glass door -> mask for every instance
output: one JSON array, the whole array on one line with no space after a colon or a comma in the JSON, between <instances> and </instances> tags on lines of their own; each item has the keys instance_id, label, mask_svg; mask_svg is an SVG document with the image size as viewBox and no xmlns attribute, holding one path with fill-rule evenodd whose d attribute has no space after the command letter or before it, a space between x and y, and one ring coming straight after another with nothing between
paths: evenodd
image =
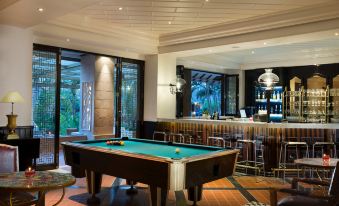
<instances>
[{"instance_id":1,"label":"glass door","mask_svg":"<svg viewBox=\"0 0 339 206\"><path fill-rule=\"evenodd\" d=\"M59 118L60 114L59 111L60 103L59 99L60 89L60 51L58 48L39 45L34 45L32 64L32 122L34 126L34 130L33 134L34 138L40 138L40 156L37 160L37 166L41 169L50 169L54 168L58 165L59 145Z\"/></svg>"},{"instance_id":2,"label":"glass door","mask_svg":"<svg viewBox=\"0 0 339 206\"><path fill-rule=\"evenodd\" d=\"M143 66L142 62L125 59L122 59L118 65L116 71L116 76L115 80L116 84L116 107L116 127L115 132L116 136L127 136L132 138L139 137L140 135L141 122L143 114L143 102L142 98L143 88L142 82L143 70Z\"/></svg>"}]
</instances>

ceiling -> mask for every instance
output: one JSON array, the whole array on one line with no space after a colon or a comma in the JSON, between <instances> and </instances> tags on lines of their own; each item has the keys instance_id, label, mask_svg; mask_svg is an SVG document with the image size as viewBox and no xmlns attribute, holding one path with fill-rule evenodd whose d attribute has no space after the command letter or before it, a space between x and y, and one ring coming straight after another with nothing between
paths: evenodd
<instances>
[{"instance_id":1,"label":"ceiling","mask_svg":"<svg viewBox=\"0 0 339 206\"><path fill-rule=\"evenodd\" d=\"M335 24L338 29L326 29L327 21L320 27L325 31L310 33L302 28L294 28L292 24L299 25L306 25L311 18L320 23L325 20L338 19L338 10L333 8L339 5L337 0L190 0L57 0L1 0L0 5L0 24L10 25L32 30L36 43L52 45L73 49L138 59L144 59L145 55L162 53L160 47L179 48L183 51L176 53L177 63L189 67L198 69L219 71L227 69L249 69L267 67L330 63L339 62L339 36L333 35L339 32L339 24ZM290 27L290 31L273 36L269 34L261 35L256 32L264 28L269 31L278 24L279 28ZM224 36L228 38L217 46L214 44ZM40 7L44 8L43 13L36 10ZM257 39L247 38L250 34ZM308 21L303 18L308 15ZM209 31L214 32L212 36ZM293 33L299 31L298 35Z\"/></svg>"},{"instance_id":2,"label":"ceiling","mask_svg":"<svg viewBox=\"0 0 339 206\"><path fill-rule=\"evenodd\" d=\"M128 28L132 30L142 31L158 35L170 32L175 32L186 29L193 28L224 22L228 22L245 19L261 15L283 11L326 2L330 0L255 0L167 0L111 0L99 2L74 13L77 15L85 16L85 17L101 21L121 27Z\"/></svg>"},{"instance_id":3,"label":"ceiling","mask_svg":"<svg viewBox=\"0 0 339 206\"><path fill-rule=\"evenodd\" d=\"M327 35L323 34L321 39L310 39L299 42L279 41L281 42L285 42L285 44L275 42L267 40L268 41L259 41L252 44L239 44L231 46L224 52L220 51L222 48L207 48L205 54L199 55L187 56L178 58L178 63L187 66L185 67L206 69L210 68L221 69L233 69L237 68L246 69L264 68L271 67L279 67L296 66L308 64L311 65L316 64L335 63L339 63L339 30L337 31L326 32Z\"/></svg>"}]
</instances>

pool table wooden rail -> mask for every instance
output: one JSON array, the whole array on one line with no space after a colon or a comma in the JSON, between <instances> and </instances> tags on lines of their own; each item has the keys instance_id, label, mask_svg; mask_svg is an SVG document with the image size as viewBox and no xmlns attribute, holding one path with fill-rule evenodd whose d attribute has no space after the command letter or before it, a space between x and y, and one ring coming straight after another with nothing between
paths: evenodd
<instances>
[{"instance_id":1,"label":"pool table wooden rail","mask_svg":"<svg viewBox=\"0 0 339 206\"><path fill-rule=\"evenodd\" d=\"M65 156L65 164L72 166L72 174L77 177L87 177L88 191L93 197L88 201L99 201L94 195L100 192L102 174L105 174L126 179L133 182L139 182L150 185L152 204L156 206L158 202L161 206L165 204L168 190L179 190L188 189L189 199L196 202L201 199L202 184L232 175L233 175L239 150L221 150L213 151L205 155L198 155L186 158L178 159L164 158L141 154L137 154L111 149L96 147L91 147L85 144L77 143L62 143ZM159 196L151 193L160 193L160 202L158 197Z\"/></svg>"}]
</instances>

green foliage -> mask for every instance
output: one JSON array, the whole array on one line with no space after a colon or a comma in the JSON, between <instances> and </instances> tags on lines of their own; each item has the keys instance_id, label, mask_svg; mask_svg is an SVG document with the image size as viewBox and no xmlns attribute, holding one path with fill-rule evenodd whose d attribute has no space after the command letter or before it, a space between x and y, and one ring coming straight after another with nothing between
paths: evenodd
<instances>
[{"instance_id":1,"label":"green foliage","mask_svg":"<svg viewBox=\"0 0 339 206\"><path fill-rule=\"evenodd\" d=\"M38 97L33 102L33 120L38 129L40 133L49 132L54 133L55 129L55 88L49 87L41 87L37 93ZM79 89L68 89L62 88L60 96L60 135L66 135L66 128L79 128L80 110L80 98Z\"/></svg>"},{"instance_id":2,"label":"green foliage","mask_svg":"<svg viewBox=\"0 0 339 206\"><path fill-rule=\"evenodd\" d=\"M197 102L199 102L200 108L202 112L203 110L205 114L207 110L208 114L212 114L216 111L220 113L221 109L221 83L208 83L200 81L192 81L192 103Z\"/></svg>"},{"instance_id":3,"label":"green foliage","mask_svg":"<svg viewBox=\"0 0 339 206\"><path fill-rule=\"evenodd\" d=\"M33 120L35 124L41 132L47 132L52 131L50 132L54 133L55 127L55 89L50 87L41 87L37 93L38 97L33 102Z\"/></svg>"},{"instance_id":4,"label":"green foliage","mask_svg":"<svg viewBox=\"0 0 339 206\"><path fill-rule=\"evenodd\" d=\"M60 135L66 135L66 129L69 128L79 128L80 112L80 93L79 89L67 89L63 88L61 89L60 100Z\"/></svg>"}]
</instances>

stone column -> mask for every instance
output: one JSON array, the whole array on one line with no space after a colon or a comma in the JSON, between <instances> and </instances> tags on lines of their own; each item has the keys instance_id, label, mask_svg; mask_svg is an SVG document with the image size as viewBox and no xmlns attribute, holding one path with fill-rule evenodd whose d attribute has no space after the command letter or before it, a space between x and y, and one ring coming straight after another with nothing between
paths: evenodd
<instances>
[{"instance_id":1,"label":"stone column","mask_svg":"<svg viewBox=\"0 0 339 206\"><path fill-rule=\"evenodd\" d=\"M103 57L97 56L95 63L95 88L94 111L94 134L99 135L97 134L104 135L113 135L114 119L114 73L115 59L107 57Z\"/></svg>"}]
</instances>

